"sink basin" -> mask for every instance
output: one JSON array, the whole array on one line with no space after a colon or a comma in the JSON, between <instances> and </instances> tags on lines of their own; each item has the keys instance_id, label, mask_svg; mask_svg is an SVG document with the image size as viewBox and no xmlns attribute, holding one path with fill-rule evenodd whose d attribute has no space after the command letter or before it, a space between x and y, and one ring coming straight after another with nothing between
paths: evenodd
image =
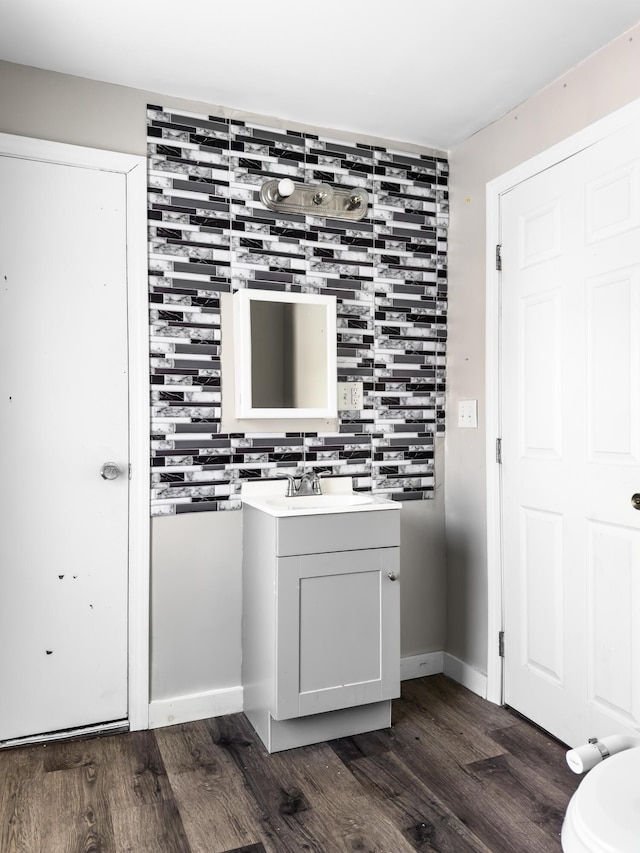
<instances>
[{"instance_id":1,"label":"sink basin","mask_svg":"<svg viewBox=\"0 0 640 853\"><path fill-rule=\"evenodd\" d=\"M325 494L289 497L278 495L266 499L265 503L277 508L292 510L300 509L349 507L374 503L374 499L368 495L350 493Z\"/></svg>"},{"instance_id":2,"label":"sink basin","mask_svg":"<svg viewBox=\"0 0 640 853\"><path fill-rule=\"evenodd\" d=\"M353 492L352 477L332 477L322 483L323 493L290 497L285 496L286 484L282 480L277 484L270 480L244 483L242 489L242 505L257 509L274 517L311 516L345 513L354 513L385 510L400 510L400 503L370 492Z\"/></svg>"}]
</instances>

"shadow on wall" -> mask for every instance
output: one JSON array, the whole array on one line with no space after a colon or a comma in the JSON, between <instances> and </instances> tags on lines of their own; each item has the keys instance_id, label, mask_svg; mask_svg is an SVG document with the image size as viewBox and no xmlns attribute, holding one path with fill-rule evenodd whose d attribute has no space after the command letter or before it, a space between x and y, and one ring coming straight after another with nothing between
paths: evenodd
<instances>
[{"instance_id":1,"label":"shadow on wall","mask_svg":"<svg viewBox=\"0 0 640 853\"><path fill-rule=\"evenodd\" d=\"M458 527L453 531L447 528L447 538L445 555L447 568L446 649L447 653L486 673L487 649L486 641L487 631L487 580L483 554L478 553L477 541L468 529ZM481 647L477 640L478 636L484 638Z\"/></svg>"},{"instance_id":2,"label":"shadow on wall","mask_svg":"<svg viewBox=\"0 0 640 853\"><path fill-rule=\"evenodd\" d=\"M447 582L445 556L445 531L441 487L437 486L435 501L403 501L401 516L401 652L403 657L431 652L441 652L444 648L446 621L446 594ZM436 465L440 464L442 453L438 446L436 456Z\"/></svg>"}]
</instances>

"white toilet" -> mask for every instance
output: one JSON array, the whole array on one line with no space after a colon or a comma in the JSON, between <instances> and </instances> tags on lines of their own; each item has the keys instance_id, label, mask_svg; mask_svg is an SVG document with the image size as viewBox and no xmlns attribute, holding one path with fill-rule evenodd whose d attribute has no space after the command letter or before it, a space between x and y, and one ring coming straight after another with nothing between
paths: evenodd
<instances>
[{"instance_id":1,"label":"white toilet","mask_svg":"<svg viewBox=\"0 0 640 853\"><path fill-rule=\"evenodd\" d=\"M611 755L588 772L571 799L563 823L561 838L563 853L640 853L640 748L634 747ZM569 751L567 758L568 763L575 770L569 756L578 751Z\"/></svg>"}]
</instances>

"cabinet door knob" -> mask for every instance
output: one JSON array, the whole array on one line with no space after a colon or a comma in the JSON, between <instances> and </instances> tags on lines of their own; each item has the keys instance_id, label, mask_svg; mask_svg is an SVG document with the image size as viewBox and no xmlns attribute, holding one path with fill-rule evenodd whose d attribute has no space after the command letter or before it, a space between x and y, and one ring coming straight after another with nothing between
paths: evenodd
<instances>
[{"instance_id":1,"label":"cabinet door knob","mask_svg":"<svg viewBox=\"0 0 640 853\"><path fill-rule=\"evenodd\" d=\"M398 579L398 575L396 572L390 571L392 572L388 572L388 577L391 581L395 581Z\"/></svg>"}]
</instances>

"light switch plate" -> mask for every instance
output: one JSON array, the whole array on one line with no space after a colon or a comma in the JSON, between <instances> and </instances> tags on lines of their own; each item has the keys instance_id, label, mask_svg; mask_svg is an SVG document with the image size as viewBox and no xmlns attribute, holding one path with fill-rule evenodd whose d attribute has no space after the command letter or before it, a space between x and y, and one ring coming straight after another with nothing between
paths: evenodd
<instances>
[{"instance_id":1,"label":"light switch plate","mask_svg":"<svg viewBox=\"0 0 640 853\"><path fill-rule=\"evenodd\" d=\"M477 428L478 424L477 419L477 400L462 400L458 402L458 428Z\"/></svg>"},{"instance_id":2,"label":"light switch plate","mask_svg":"<svg viewBox=\"0 0 640 853\"><path fill-rule=\"evenodd\" d=\"M339 411L350 411L363 409L363 382L341 383L337 383L338 395L337 407Z\"/></svg>"}]
</instances>

